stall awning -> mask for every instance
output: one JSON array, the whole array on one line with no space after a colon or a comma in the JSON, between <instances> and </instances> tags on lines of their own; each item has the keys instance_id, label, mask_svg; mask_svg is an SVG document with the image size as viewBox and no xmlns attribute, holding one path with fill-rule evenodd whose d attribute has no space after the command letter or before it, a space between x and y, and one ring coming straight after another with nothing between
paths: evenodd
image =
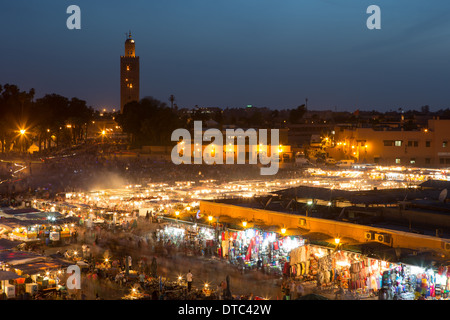
<instances>
[{"instance_id":1,"label":"stall awning","mask_svg":"<svg viewBox=\"0 0 450 320\"><path fill-rule=\"evenodd\" d=\"M429 199L438 199L439 195L439 191L433 190L423 190L414 188L410 189L401 188L395 189L367 190L354 191L334 189L330 189L321 187L299 186L300 187L291 188L273 192L273 194L279 195L286 199L293 199L297 198L308 199L317 199L325 201L332 201L334 200L347 201L354 204L364 204L368 205L379 204L387 204L398 203L399 201L428 198Z\"/></svg>"},{"instance_id":2,"label":"stall awning","mask_svg":"<svg viewBox=\"0 0 450 320\"><path fill-rule=\"evenodd\" d=\"M309 230L298 227L296 228L288 228L287 231L287 235L292 236L302 236L307 234L308 232L309 234Z\"/></svg>"},{"instance_id":3,"label":"stall awning","mask_svg":"<svg viewBox=\"0 0 450 320\"><path fill-rule=\"evenodd\" d=\"M1 281L6 280L10 280L20 278L20 277L17 273L10 271L6 271L0 270L0 279Z\"/></svg>"},{"instance_id":4,"label":"stall awning","mask_svg":"<svg viewBox=\"0 0 450 320\"><path fill-rule=\"evenodd\" d=\"M12 249L16 247L22 243L18 241L14 241L6 239L0 239L0 251L2 251Z\"/></svg>"},{"instance_id":5,"label":"stall awning","mask_svg":"<svg viewBox=\"0 0 450 320\"><path fill-rule=\"evenodd\" d=\"M303 234L305 238L311 241L322 241L333 240L334 242L334 238L328 234L323 233L319 232L310 232L310 233Z\"/></svg>"},{"instance_id":6,"label":"stall awning","mask_svg":"<svg viewBox=\"0 0 450 320\"><path fill-rule=\"evenodd\" d=\"M11 263L15 263L17 264L22 262L20 261L30 261L38 259L42 259L46 257L44 257L35 253L20 251L13 251L9 250L11 251L6 251L0 252L0 262L11 264Z\"/></svg>"},{"instance_id":7,"label":"stall awning","mask_svg":"<svg viewBox=\"0 0 450 320\"><path fill-rule=\"evenodd\" d=\"M28 263L17 265L15 265L14 268L21 271L25 274L27 274L32 275L46 272L46 271L59 269L62 267L61 264L54 262L41 261L39 262Z\"/></svg>"}]
</instances>

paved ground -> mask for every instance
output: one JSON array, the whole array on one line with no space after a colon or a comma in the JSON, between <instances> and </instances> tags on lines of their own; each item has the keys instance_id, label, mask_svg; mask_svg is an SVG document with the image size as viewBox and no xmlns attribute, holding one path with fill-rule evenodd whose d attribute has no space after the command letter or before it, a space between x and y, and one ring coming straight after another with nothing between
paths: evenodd
<instances>
[{"instance_id":1,"label":"paved ground","mask_svg":"<svg viewBox=\"0 0 450 320\"><path fill-rule=\"evenodd\" d=\"M203 287L206 282L215 289L222 281L226 281L227 274L230 277L230 285L232 294L241 295L249 295L251 294L266 297L272 299L282 299L281 288L281 278L267 275L259 271L248 271L243 274L234 266L230 264L225 260L221 260L217 258L198 256L187 256L183 253L174 254L170 256L157 254L148 248L140 250L127 251L132 257L135 262L141 257L145 257L149 264L155 256L158 264L157 274L170 280L176 280L181 274L184 278L190 269L194 277L193 287ZM101 285L105 288L94 287L90 284L83 281L86 285L86 294L88 298L95 299L95 293L92 291L98 291L100 297L107 299L120 299L128 289L121 288L113 285L105 284ZM52 254L58 251L63 252L69 249L76 249L81 253L81 243L67 246L46 248L45 254ZM94 256L102 257L106 248L90 244L91 250ZM113 251L112 258L122 259L122 257L115 256Z\"/></svg>"},{"instance_id":2,"label":"paved ground","mask_svg":"<svg viewBox=\"0 0 450 320\"><path fill-rule=\"evenodd\" d=\"M139 248L127 242L127 248L119 246L114 246L115 250L108 246L109 242L105 237L118 237L108 233L104 233L99 245L94 245L93 238L81 236L91 248L92 255L101 258L107 248L111 251L112 259L122 259L126 254L132 256L135 263L141 258L145 258L149 264L153 258L157 257L157 275L175 281L181 274L184 278L190 269L194 277L193 286L199 288L203 287L206 282L214 289L229 276L232 295L251 295L265 297L273 300L282 299L283 295L281 291L282 278L272 275L268 275L257 270L253 270L242 273L237 268L226 261L216 258L201 256L190 256L180 252L176 252L172 254L157 252L149 246ZM120 299L130 291L130 287L121 287L108 281L96 282L87 279L81 282L84 284L83 290L89 299L94 299L97 292L100 297L107 300L112 299ZM63 252L68 249L75 249L81 252L81 242L61 247L50 247L46 248L45 254L52 254L58 251ZM312 293L318 293L330 299L336 299L334 292L328 292L318 291L315 286L305 284L305 294ZM348 296L343 299L353 299Z\"/></svg>"}]
</instances>

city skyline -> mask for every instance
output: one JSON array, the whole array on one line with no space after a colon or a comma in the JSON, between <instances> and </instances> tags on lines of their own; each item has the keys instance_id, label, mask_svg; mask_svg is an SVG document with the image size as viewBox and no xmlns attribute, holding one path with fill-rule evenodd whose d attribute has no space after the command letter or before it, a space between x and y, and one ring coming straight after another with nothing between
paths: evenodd
<instances>
[{"instance_id":1,"label":"city skyline","mask_svg":"<svg viewBox=\"0 0 450 320\"><path fill-rule=\"evenodd\" d=\"M127 33L130 29L136 42L136 52L141 58L141 97L150 96L168 103L169 96L173 94L179 107L191 108L195 105L226 108L253 106L284 109L294 108L308 100L308 107L314 110L353 111L357 109L384 111L402 109L419 109L424 105L429 105L432 111L449 107L446 85L450 75L447 57L450 50L447 39L449 23L446 18L450 5L440 0L439 6L431 7L419 1L400 1L393 4L386 1L363 1L355 5L346 0L309 2L288 1L281 4L266 0L239 2L235 1L219 4L200 0L161 2L136 1L131 4L117 1L91 3L81 0L74 3L81 8L81 30L68 30L66 26L68 2L4 3L0 14L2 25L11 34L3 44L0 83L16 84L23 90L35 88L37 98L51 92L70 97L78 97L97 109L120 109L119 60ZM367 7L374 4L381 7L382 30L370 30L366 27Z\"/></svg>"}]
</instances>

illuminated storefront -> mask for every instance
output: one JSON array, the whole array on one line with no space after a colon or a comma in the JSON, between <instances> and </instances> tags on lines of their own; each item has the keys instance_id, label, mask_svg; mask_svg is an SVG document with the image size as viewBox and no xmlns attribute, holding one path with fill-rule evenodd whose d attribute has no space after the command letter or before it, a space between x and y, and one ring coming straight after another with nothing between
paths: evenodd
<instances>
[{"instance_id":1,"label":"illuminated storefront","mask_svg":"<svg viewBox=\"0 0 450 320\"><path fill-rule=\"evenodd\" d=\"M450 286L448 279L450 275L450 268L443 266L431 269L399 263L393 263L382 260L370 258L361 254L348 251L338 250L312 245L304 245L294 249L289 253L290 261L290 279L311 283L320 288L344 289L343 290L357 293L362 297L378 297L383 300L448 299Z\"/></svg>"}]
</instances>

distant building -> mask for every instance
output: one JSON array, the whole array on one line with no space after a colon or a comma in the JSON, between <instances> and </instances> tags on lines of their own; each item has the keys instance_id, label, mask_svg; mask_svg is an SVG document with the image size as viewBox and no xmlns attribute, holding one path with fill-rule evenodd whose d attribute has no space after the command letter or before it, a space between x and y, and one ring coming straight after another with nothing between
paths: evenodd
<instances>
[{"instance_id":1,"label":"distant building","mask_svg":"<svg viewBox=\"0 0 450 320\"><path fill-rule=\"evenodd\" d=\"M114 118L106 118L104 119L96 119L87 125L87 133L86 135L87 139L94 139L101 140L102 138L107 141L110 139L126 139L127 135L123 133L123 130L115 120Z\"/></svg>"},{"instance_id":2,"label":"distant building","mask_svg":"<svg viewBox=\"0 0 450 320\"><path fill-rule=\"evenodd\" d=\"M335 125L331 123L323 123L323 120L321 123L313 122L309 123L297 124L289 124L288 127L289 131L288 132L288 138L289 144L295 147L309 146L313 137L317 136L321 136L328 133L332 131Z\"/></svg>"},{"instance_id":3,"label":"distant building","mask_svg":"<svg viewBox=\"0 0 450 320\"><path fill-rule=\"evenodd\" d=\"M260 134L259 130L255 130L257 137L255 144L249 140L248 135L249 129L242 129L244 133L235 132L231 135L227 135L227 129L222 130L222 150L224 163L230 158L237 162L238 155L248 163L250 157L254 157L254 159L258 159L260 153L265 156L273 157L278 155L281 162L293 160L293 156L291 146L287 144L287 129L278 129L279 139L279 144L273 147L270 146L271 142L271 130L267 129L266 143L262 145L259 135ZM196 157L201 157L204 155L214 157L220 148L216 141L212 142L208 141L201 141L199 144L194 141L189 147L192 161L194 161ZM178 153L183 156L187 146L183 141L178 143ZM211 144L212 149L208 150L205 148ZM227 141L234 141L231 143L227 144ZM238 145L244 142L244 145Z\"/></svg>"},{"instance_id":4,"label":"distant building","mask_svg":"<svg viewBox=\"0 0 450 320\"><path fill-rule=\"evenodd\" d=\"M427 126L412 130L404 130L400 127L391 127L387 126L378 128L366 128L356 127L350 128L336 127L333 145L327 148L326 151L329 155L337 160L346 159L352 159L359 163L371 163L383 165L393 165L427 167L450 167L450 120L441 120L438 118L428 120Z\"/></svg>"},{"instance_id":5,"label":"distant building","mask_svg":"<svg viewBox=\"0 0 450 320\"><path fill-rule=\"evenodd\" d=\"M131 31L128 37L125 42L125 55L120 57L120 101L121 113L123 113L123 109L126 104L132 101L139 101L139 56L135 56L135 41L131 37Z\"/></svg>"}]
</instances>

